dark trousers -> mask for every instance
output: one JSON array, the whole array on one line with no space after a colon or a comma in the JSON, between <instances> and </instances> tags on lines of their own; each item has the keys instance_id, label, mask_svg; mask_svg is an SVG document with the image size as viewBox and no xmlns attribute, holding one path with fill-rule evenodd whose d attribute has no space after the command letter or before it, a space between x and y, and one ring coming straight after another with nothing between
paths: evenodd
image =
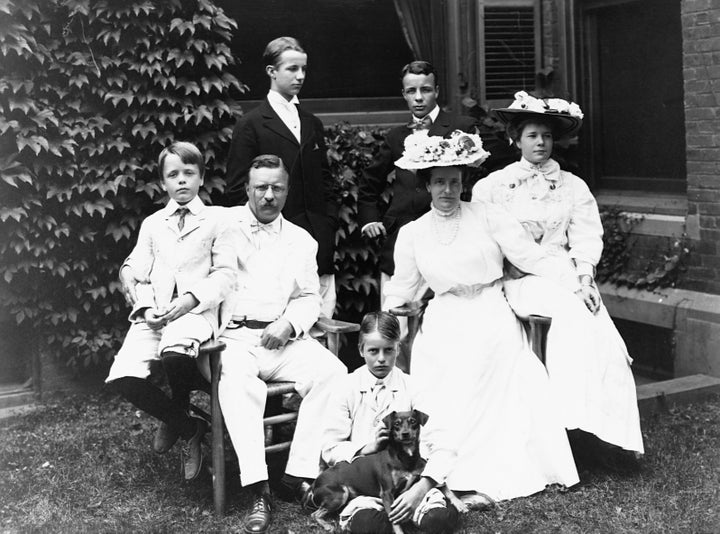
<instances>
[{"instance_id":1,"label":"dark trousers","mask_svg":"<svg viewBox=\"0 0 720 534\"><path fill-rule=\"evenodd\" d=\"M171 353L165 356L162 361L162 366L166 374L171 391L170 397L161 389L147 379L132 377L123 377L112 382L113 388L124 398L143 411L168 425L171 430L178 434L184 439L189 439L196 433L196 421L187 414L191 390L206 389L207 383L198 371L195 360L185 355Z\"/></svg>"}]
</instances>

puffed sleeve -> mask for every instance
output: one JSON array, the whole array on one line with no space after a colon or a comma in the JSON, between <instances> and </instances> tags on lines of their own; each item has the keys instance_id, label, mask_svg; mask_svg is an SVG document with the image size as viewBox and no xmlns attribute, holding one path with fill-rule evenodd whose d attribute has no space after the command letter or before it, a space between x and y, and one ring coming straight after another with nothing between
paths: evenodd
<instances>
[{"instance_id":1,"label":"puffed sleeve","mask_svg":"<svg viewBox=\"0 0 720 534\"><path fill-rule=\"evenodd\" d=\"M498 175L499 171L495 171L486 177L479 180L473 187L471 200L474 202L480 201L489 202L493 202L492 191Z\"/></svg>"},{"instance_id":2,"label":"puffed sleeve","mask_svg":"<svg viewBox=\"0 0 720 534\"><path fill-rule=\"evenodd\" d=\"M382 307L387 310L404 304L411 300L417 293L423 280L416 263L414 248L414 232L415 224L411 222L400 229L394 251L395 273L383 288L385 299Z\"/></svg>"},{"instance_id":3,"label":"puffed sleeve","mask_svg":"<svg viewBox=\"0 0 720 534\"><path fill-rule=\"evenodd\" d=\"M594 276L595 267L599 261L603 248L603 228L597 203L585 182L581 179L568 173L566 177L570 176L572 180L573 196L573 207L567 232L569 255L575 262L578 275L586 274Z\"/></svg>"},{"instance_id":4,"label":"puffed sleeve","mask_svg":"<svg viewBox=\"0 0 720 534\"><path fill-rule=\"evenodd\" d=\"M503 255L512 263L525 272L552 279L573 292L579 289L577 275L571 265L560 256L548 255L545 250L531 239L521 224L506 210L500 206L484 202L484 209L490 233L499 246Z\"/></svg>"}]
</instances>

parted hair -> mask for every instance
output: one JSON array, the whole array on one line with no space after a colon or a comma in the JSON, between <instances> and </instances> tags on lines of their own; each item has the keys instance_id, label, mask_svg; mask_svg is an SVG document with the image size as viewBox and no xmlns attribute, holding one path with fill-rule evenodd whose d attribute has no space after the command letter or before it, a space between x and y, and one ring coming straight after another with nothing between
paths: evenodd
<instances>
[{"instance_id":1,"label":"parted hair","mask_svg":"<svg viewBox=\"0 0 720 534\"><path fill-rule=\"evenodd\" d=\"M192 143L183 141L177 141L162 150L158 158L158 171L161 181L164 177L163 173L164 169L164 162L168 155L172 154L178 156L184 164L194 164L198 166L200 176L204 178L205 165L203 155L197 146Z\"/></svg>"},{"instance_id":2,"label":"parted hair","mask_svg":"<svg viewBox=\"0 0 720 534\"><path fill-rule=\"evenodd\" d=\"M435 86L438 82L438 76L437 72L431 63L426 61L418 60L409 63L402 68L401 73L401 80L408 74L417 74L428 75L432 74L434 77Z\"/></svg>"},{"instance_id":3,"label":"parted hair","mask_svg":"<svg viewBox=\"0 0 720 534\"><path fill-rule=\"evenodd\" d=\"M366 314L363 318L360 325L358 346L362 347L365 336L376 331L386 340L394 342L399 342L401 337L400 325L398 319L393 315L385 311L374 311Z\"/></svg>"},{"instance_id":4,"label":"parted hair","mask_svg":"<svg viewBox=\"0 0 720 534\"><path fill-rule=\"evenodd\" d=\"M522 135L523 130L530 124L535 124L544 125L550 128L554 139L557 139L558 125L556 121L551 117L544 117L539 114L532 117L515 118L506 124L506 132L509 139L513 141L514 145L516 146Z\"/></svg>"},{"instance_id":5,"label":"parted hair","mask_svg":"<svg viewBox=\"0 0 720 534\"><path fill-rule=\"evenodd\" d=\"M279 37L271 41L267 44L262 58L264 66L270 65L278 67L282 53L288 50L292 50L303 53L305 52L298 40L292 37L283 36L285 37Z\"/></svg>"},{"instance_id":6,"label":"parted hair","mask_svg":"<svg viewBox=\"0 0 720 534\"><path fill-rule=\"evenodd\" d=\"M272 169L281 169L286 178L290 175L283 161L279 156L272 154L263 154L257 156L252 160L248 174L251 169L267 168Z\"/></svg>"}]
</instances>

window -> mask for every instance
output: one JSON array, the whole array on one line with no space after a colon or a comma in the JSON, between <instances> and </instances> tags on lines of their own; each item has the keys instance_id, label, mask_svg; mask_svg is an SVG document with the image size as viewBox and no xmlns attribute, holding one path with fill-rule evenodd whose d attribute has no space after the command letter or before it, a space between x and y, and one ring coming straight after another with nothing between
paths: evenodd
<instances>
[{"instance_id":1,"label":"window","mask_svg":"<svg viewBox=\"0 0 720 534\"><path fill-rule=\"evenodd\" d=\"M249 100L260 100L266 95L269 84L261 58L266 44L274 38L285 35L297 38L309 54L307 80L300 95L301 99L348 99L343 105L345 112L365 101L392 97L395 107L405 108L400 92L399 72L402 66L412 60L412 54L405 40L393 2L385 0L270 0L256 1L216 0L217 4L239 24L232 45L233 51L241 63L234 74L251 89L245 97Z\"/></svg>"},{"instance_id":2,"label":"window","mask_svg":"<svg viewBox=\"0 0 720 534\"><path fill-rule=\"evenodd\" d=\"M534 88L536 70L536 35L535 6L531 5L505 6L496 6L489 4L484 7L484 20L485 90L486 100L505 100L512 99L515 92L521 89L530 90Z\"/></svg>"},{"instance_id":3,"label":"window","mask_svg":"<svg viewBox=\"0 0 720 534\"><path fill-rule=\"evenodd\" d=\"M481 83L481 99L492 107L508 105L517 90L534 90L536 73L540 68L540 35L539 2L534 0L481 0L481 21L480 32L481 62L479 72Z\"/></svg>"},{"instance_id":4,"label":"window","mask_svg":"<svg viewBox=\"0 0 720 534\"><path fill-rule=\"evenodd\" d=\"M672 193L683 192L686 184L684 111L683 104L682 35L679 0L596 1L582 2L583 48L583 95L586 127L581 138L585 168L595 185L607 189L626 189Z\"/></svg>"}]
</instances>

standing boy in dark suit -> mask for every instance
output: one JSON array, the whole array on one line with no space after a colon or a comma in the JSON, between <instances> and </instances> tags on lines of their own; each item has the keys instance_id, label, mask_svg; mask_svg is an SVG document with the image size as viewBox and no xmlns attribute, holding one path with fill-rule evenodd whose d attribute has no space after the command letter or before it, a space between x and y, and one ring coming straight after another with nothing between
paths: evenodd
<instances>
[{"instance_id":1,"label":"standing boy in dark suit","mask_svg":"<svg viewBox=\"0 0 720 534\"><path fill-rule=\"evenodd\" d=\"M246 187L251 161L260 154L272 154L281 158L289 170L289 189L286 203L282 213L285 218L308 231L319 244L317 259L323 302L321 314L331 318L335 305L334 259L335 235L339 205L328 163L323 125L317 117L299 107L297 97L305 80L307 55L297 40L290 37L280 37L267 44L263 58L271 84L267 97L258 107L241 117L234 129L227 164L227 196L232 206L243 204L247 201Z\"/></svg>"},{"instance_id":2,"label":"standing boy in dark suit","mask_svg":"<svg viewBox=\"0 0 720 534\"><path fill-rule=\"evenodd\" d=\"M377 238L382 235L387 236L380 256L381 285L394 273L393 251L399 229L428 211L430 207L430 196L422 180L418 179L415 172L397 168L393 163L401 157L404 150L404 140L410 135L448 136L454 129L475 133L475 119L464 116L451 116L440 109L436 102L439 92L436 72L431 64L425 61L414 61L405 66L401 72L403 89L402 94L412 114L412 122L392 129L386 134L385 140L372 164L364 170L359 184L358 201L358 215L363 234L372 238ZM379 207L381 196L386 186L388 175L395 169L395 179L392 185L392 197L390 205L385 213L381 215Z\"/></svg>"}]
</instances>

